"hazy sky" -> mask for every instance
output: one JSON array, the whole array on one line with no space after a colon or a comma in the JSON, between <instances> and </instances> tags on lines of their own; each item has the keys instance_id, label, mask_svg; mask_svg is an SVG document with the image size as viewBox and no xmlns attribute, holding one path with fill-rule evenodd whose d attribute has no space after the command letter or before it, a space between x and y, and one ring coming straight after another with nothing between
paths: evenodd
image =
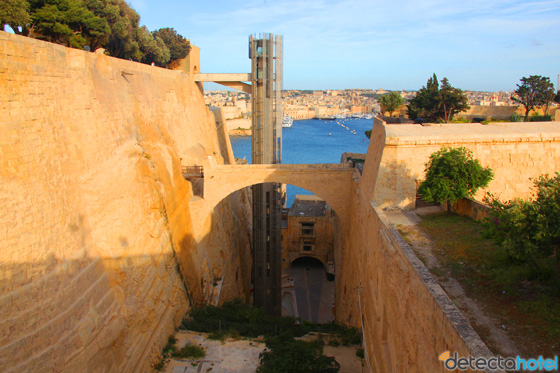
<instances>
[{"instance_id":1,"label":"hazy sky","mask_svg":"<svg viewBox=\"0 0 560 373\"><path fill-rule=\"evenodd\" d=\"M549 76L555 85L560 71L560 0L525 1L507 0L219 0L160 1L153 0L130 0L131 4L141 16L141 23L153 30L163 27L172 27L201 49L201 72L211 73L230 72L250 72L250 61L248 57L248 35L255 33L268 32L284 36L284 89L316 89L375 88L418 90L435 71L439 79L447 77L452 85L462 89L495 91L500 90L513 90L522 76L537 75Z\"/></svg>"}]
</instances>

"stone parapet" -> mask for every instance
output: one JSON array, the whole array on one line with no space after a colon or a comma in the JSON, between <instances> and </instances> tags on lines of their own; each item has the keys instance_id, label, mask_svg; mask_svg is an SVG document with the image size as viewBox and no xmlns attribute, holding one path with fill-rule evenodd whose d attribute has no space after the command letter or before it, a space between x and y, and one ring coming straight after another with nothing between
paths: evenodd
<instances>
[{"instance_id":1,"label":"stone parapet","mask_svg":"<svg viewBox=\"0 0 560 373\"><path fill-rule=\"evenodd\" d=\"M491 193L503 199L524 198L531 196L533 184L530 179L547 173L552 174L560 169L560 122L501 123L488 125L474 124L412 125L386 126L382 121L375 121L371 137L380 136L385 141L375 141L369 144L376 148L382 155L379 167L379 176L376 180L374 198L381 207L396 206L403 208L414 208L418 183L424 179L425 165L428 161L430 155L444 147L465 147L471 150L475 158L479 160L483 166L492 168L495 175L487 188L478 192L475 198L481 201L486 193Z\"/></svg>"}]
</instances>

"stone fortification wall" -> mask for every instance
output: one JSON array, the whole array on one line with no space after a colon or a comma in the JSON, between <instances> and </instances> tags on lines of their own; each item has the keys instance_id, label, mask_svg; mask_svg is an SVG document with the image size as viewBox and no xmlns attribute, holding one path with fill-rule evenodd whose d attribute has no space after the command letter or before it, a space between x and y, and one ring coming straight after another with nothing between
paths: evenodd
<instances>
[{"instance_id":1,"label":"stone fortification wall","mask_svg":"<svg viewBox=\"0 0 560 373\"><path fill-rule=\"evenodd\" d=\"M424 178L425 164L432 153L443 147L465 147L470 149L483 166L490 166L496 175L487 188L478 192L474 199L481 200L488 191L506 201L515 197L526 198L531 196L533 184L530 178L547 173L552 174L560 169L560 122L500 123L487 125L477 124L449 124L425 126L415 125L385 126L382 121L376 120L372 131L386 133L385 143L374 143L382 153L379 175L376 181L374 199L381 207L396 206L403 208L414 208L415 204L417 183Z\"/></svg>"},{"instance_id":2,"label":"stone fortification wall","mask_svg":"<svg viewBox=\"0 0 560 373\"><path fill-rule=\"evenodd\" d=\"M217 206L205 232L194 232L189 205L192 197L192 185L181 176L181 165L200 164L210 154L220 163L233 156L225 154L229 143L221 138L226 131L217 131L213 117L205 107L202 95L189 73L168 70L81 51L11 34L0 32L0 206L0 348L0 371L97 371L132 372L147 371L190 304L208 300L205 294L217 292L207 288L219 282L222 299L242 294L243 273L239 263L241 255L231 252L232 247L248 244L248 240L233 223L246 220L245 210L237 207L243 198L237 195ZM209 235L212 224L222 228Z\"/></svg>"},{"instance_id":3,"label":"stone fortification wall","mask_svg":"<svg viewBox=\"0 0 560 373\"><path fill-rule=\"evenodd\" d=\"M489 356L490 352L398 232L386 219L383 212L373 201L373 192L379 172L379 162L383 153L374 143L385 141L385 133L377 131L372 136L363 174L356 185L356 190L352 195L354 210L349 227L336 253L336 286L337 302L336 317L338 321L347 322L363 329L366 366L372 372L445 372L444 366L437 356L446 351L456 352L461 356Z\"/></svg>"}]
</instances>

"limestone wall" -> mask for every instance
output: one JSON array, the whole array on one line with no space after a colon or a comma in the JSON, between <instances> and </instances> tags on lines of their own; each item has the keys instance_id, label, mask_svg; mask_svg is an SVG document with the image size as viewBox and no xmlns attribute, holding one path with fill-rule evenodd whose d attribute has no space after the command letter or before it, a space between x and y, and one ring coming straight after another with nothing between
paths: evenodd
<instances>
[{"instance_id":1,"label":"limestone wall","mask_svg":"<svg viewBox=\"0 0 560 373\"><path fill-rule=\"evenodd\" d=\"M94 371L132 372L147 371L183 315L193 303L200 303L216 293L215 284L219 282L222 299L243 294L244 270L241 264L244 253L232 252L233 247L248 245L248 234L238 233L247 217L242 195L232 196L217 206L204 226L207 231L194 231L191 214L192 187L181 175L181 165L200 164L210 154L220 163L231 158L224 130L216 129L214 118L206 108L201 92L189 74L112 58L0 32L0 241L0 371ZM211 233L211 226L222 227Z\"/></svg>"},{"instance_id":2,"label":"limestone wall","mask_svg":"<svg viewBox=\"0 0 560 373\"><path fill-rule=\"evenodd\" d=\"M470 149L483 166L492 168L495 175L487 188L478 192L475 198L480 201L488 191L504 200L508 200L516 197L525 198L531 196L533 184L530 178L547 173L552 174L556 171L560 171L560 122L500 123L487 125L477 124L448 124L427 126L413 125L386 126L382 121L375 120L372 132L381 132L387 135L385 142L373 142L382 153L379 175L375 185L374 199L381 207L394 206L405 208L414 208L417 183L424 179L425 164L432 153L443 147L465 147Z\"/></svg>"},{"instance_id":3,"label":"limestone wall","mask_svg":"<svg viewBox=\"0 0 560 373\"><path fill-rule=\"evenodd\" d=\"M383 212L373 201L375 181L380 176L379 161L383 154L382 149L374 144L385 142L385 133L379 131L372 133L363 175L355 185L355 191L351 194L353 211L349 229L345 231L340 250L336 252L336 319L363 329L366 368L374 372L445 372L444 366L437 356L446 351L457 352L461 357L476 356L488 356L490 352L397 231L386 219Z\"/></svg>"}]
</instances>

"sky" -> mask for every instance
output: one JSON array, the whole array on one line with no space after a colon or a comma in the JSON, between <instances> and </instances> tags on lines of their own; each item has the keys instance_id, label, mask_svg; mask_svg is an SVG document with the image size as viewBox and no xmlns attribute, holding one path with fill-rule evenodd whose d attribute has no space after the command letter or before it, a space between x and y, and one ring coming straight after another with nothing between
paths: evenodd
<instances>
[{"instance_id":1,"label":"sky","mask_svg":"<svg viewBox=\"0 0 560 373\"><path fill-rule=\"evenodd\" d=\"M533 75L548 76L555 85L560 71L560 0L518 1L514 0L226 0L129 0L141 17L140 23L152 30L170 26L201 49L201 73L239 73L250 72L250 61L248 57L248 38L251 34L267 32L283 36L284 89L337 89L356 88L398 90L419 90L435 72L440 80L447 76L452 86L465 90L486 91L513 91L522 77Z\"/></svg>"}]
</instances>

